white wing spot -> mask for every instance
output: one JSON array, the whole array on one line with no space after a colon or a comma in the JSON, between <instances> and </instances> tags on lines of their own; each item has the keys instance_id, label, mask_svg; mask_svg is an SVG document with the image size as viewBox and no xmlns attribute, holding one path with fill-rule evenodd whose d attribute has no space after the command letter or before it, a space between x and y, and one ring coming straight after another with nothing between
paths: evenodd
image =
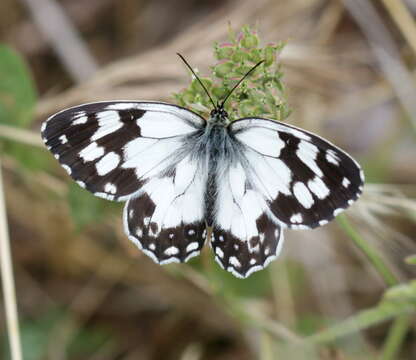
<instances>
[{"instance_id":1,"label":"white wing spot","mask_svg":"<svg viewBox=\"0 0 416 360\"><path fill-rule=\"evenodd\" d=\"M102 192L95 192L94 195L108 200L112 200L114 199L114 195L110 195L106 193Z\"/></svg>"},{"instance_id":2,"label":"white wing spot","mask_svg":"<svg viewBox=\"0 0 416 360\"><path fill-rule=\"evenodd\" d=\"M325 220L320 220L319 223L320 226L326 225L329 221L324 219Z\"/></svg>"},{"instance_id":3,"label":"white wing spot","mask_svg":"<svg viewBox=\"0 0 416 360\"><path fill-rule=\"evenodd\" d=\"M156 247L154 243L150 243L149 245L149 249L153 251L157 248Z\"/></svg>"},{"instance_id":4,"label":"white wing spot","mask_svg":"<svg viewBox=\"0 0 416 360\"><path fill-rule=\"evenodd\" d=\"M143 222L145 226L148 226L150 222L151 218L149 217L144 217Z\"/></svg>"},{"instance_id":5,"label":"white wing spot","mask_svg":"<svg viewBox=\"0 0 416 360\"><path fill-rule=\"evenodd\" d=\"M224 239L223 235L220 235L219 237L219 241L224 241Z\"/></svg>"},{"instance_id":6,"label":"white wing spot","mask_svg":"<svg viewBox=\"0 0 416 360\"><path fill-rule=\"evenodd\" d=\"M310 192L306 186L301 182L296 182L294 186L293 187L293 192L296 198L303 207L308 209L311 208L314 203L314 201Z\"/></svg>"},{"instance_id":7,"label":"white wing spot","mask_svg":"<svg viewBox=\"0 0 416 360\"><path fill-rule=\"evenodd\" d=\"M119 103L111 104L106 107L107 110L119 110L134 109L138 108L138 104L134 103L129 103L121 102Z\"/></svg>"},{"instance_id":8,"label":"white wing spot","mask_svg":"<svg viewBox=\"0 0 416 360\"><path fill-rule=\"evenodd\" d=\"M217 247L215 251L216 254L221 258L225 257L224 256L224 254L221 248L219 247Z\"/></svg>"},{"instance_id":9,"label":"white wing spot","mask_svg":"<svg viewBox=\"0 0 416 360\"><path fill-rule=\"evenodd\" d=\"M334 210L333 213L334 217L338 215L339 214L345 210L342 208L338 208Z\"/></svg>"},{"instance_id":10,"label":"white wing spot","mask_svg":"<svg viewBox=\"0 0 416 360\"><path fill-rule=\"evenodd\" d=\"M250 265L254 265L256 263L256 259L252 258L250 261Z\"/></svg>"},{"instance_id":11,"label":"white wing spot","mask_svg":"<svg viewBox=\"0 0 416 360\"><path fill-rule=\"evenodd\" d=\"M234 248L237 252L239 249L239 248L238 244L234 244Z\"/></svg>"},{"instance_id":12,"label":"white wing spot","mask_svg":"<svg viewBox=\"0 0 416 360\"><path fill-rule=\"evenodd\" d=\"M59 138L59 139L61 142L61 144L66 144L68 141L67 137L65 136L67 135L61 135Z\"/></svg>"},{"instance_id":13,"label":"white wing spot","mask_svg":"<svg viewBox=\"0 0 416 360\"><path fill-rule=\"evenodd\" d=\"M135 210L131 209L129 211L129 218L132 219L134 215L134 211Z\"/></svg>"},{"instance_id":14,"label":"white wing spot","mask_svg":"<svg viewBox=\"0 0 416 360\"><path fill-rule=\"evenodd\" d=\"M346 188L351 184L350 180L348 178L344 177L342 181L342 185Z\"/></svg>"},{"instance_id":15,"label":"white wing spot","mask_svg":"<svg viewBox=\"0 0 416 360\"><path fill-rule=\"evenodd\" d=\"M116 111L104 111L97 113L98 122L99 126L96 132L91 136L91 141L95 141L104 137L109 134L114 132L121 128L123 124L120 120L120 114Z\"/></svg>"},{"instance_id":16,"label":"white wing spot","mask_svg":"<svg viewBox=\"0 0 416 360\"><path fill-rule=\"evenodd\" d=\"M43 122L41 126L41 132L45 132L44 131L46 128L47 123L45 122Z\"/></svg>"},{"instance_id":17,"label":"white wing spot","mask_svg":"<svg viewBox=\"0 0 416 360\"><path fill-rule=\"evenodd\" d=\"M202 234L202 238L205 239L207 234L206 230L205 228Z\"/></svg>"},{"instance_id":18,"label":"white wing spot","mask_svg":"<svg viewBox=\"0 0 416 360\"><path fill-rule=\"evenodd\" d=\"M296 152L297 157L309 168L317 175L320 177L324 176L322 171L318 166L316 161L317 155L319 151L317 147L314 145L306 141L300 141L299 146L298 144L298 149Z\"/></svg>"},{"instance_id":19,"label":"white wing spot","mask_svg":"<svg viewBox=\"0 0 416 360\"><path fill-rule=\"evenodd\" d=\"M76 182L80 187L85 188L86 186L86 184L82 181L76 181Z\"/></svg>"},{"instance_id":20,"label":"white wing spot","mask_svg":"<svg viewBox=\"0 0 416 360\"><path fill-rule=\"evenodd\" d=\"M269 255L270 252L270 248L268 247L266 247L264 251L264 253L266 256Z\"/></svg>"},{"instance_id":21,"label":"white wing spot","mask_svg":"<svg viewBox=\"0 0 416 360\"><path fill-rule=\"evenodd\" d=\"M62 166L66 172L70 175L72 171L70 167L68 165L62 164Z\"/></svg>"},{"instance_id":22,"label":"white wing spot","mask_svg":"<svg viewBox=\"0 0 416 360\"><path fill-rule=\"evenodd\" d=\"M302 224L298 224L300 225L291 225L291 227L290 228L294 230L301 230L310 229L310 227Z\"/></svg>"},{"instance_id":23,"label":"white wing spot","mask_svg":"<svg viewBox=\"0 0 416 360\"><path fill-rule=\"evenodd\" d=\"M329 149L326 152L326 160L331 163L335 165L339 165L340 160L336 153L333 150Z\"/></svg>"},{"instance_id":24,"label":"white wing spot","mask_svg":"<svg viewBox=\"0 0 416 360\"><path fill-rule=\"evenodd\" d=\"M179 253L179 249L177 248L178 247L172 246L168 248L164 251L164 252L166 255L171 256L175 255Z\"/></svg>"},{"instance_id":25,"label":"white wing spot","mask_svg":"<svg viewBox=\"0 0 416 360\"><path fill-rule=\"evenodd\" d=\"M297 213L297 214L292 215L290 219L290 222L295 223L301 223L303 221L303 217L301 213ZM275 232L275 236L277 236L276 233L277 229Z\"/></svg>"},{"instance_id":26,"label":"white wing spot","mask_svg":"<svg viewBox=\"0 0 416 360\"><path fill-rule=\"evenodd\" d=\"M107 183L104 188L104 191L112 194L115 194L117 190L117 186L116 185L111 183Z\"/></svg>"},{"instance_id":27,"label":"white wing spot","mask_svg":"<svg viewBox=\"0 0 416 360\"><path fill-rule=\"evenodd\" d=\"M288 128L285 127L283 130L283 128L278 131L281 131L292 134L293 135L298 138L308 141L312 138L307 134L301 131L296 129Z\"/></svg>"},{"instance_id":28,"label":"white wing spot","mask_svg":"<svg viewBox=\"0 0 416 360\"><path fill-rule=\"evenodd\" d=\"M136 229L136 233L139 238L142 237L143 233L142 229L139 227Z\"/></svg>"},{"instance_id":29,"label":"white wing spot","mask_svg":"<svg viewBox=\"0 0 416 360\"><path fill-rule=\"evenodd\" d=\"M324 199L329 195L330 191L329 189L320 177L316 176L313 180L309 180L308 183L308 187L320 200Z\"/></svg>"},{"instance_id":30,"label":"white wing spot","mask_svg":"<svg viewBox=\"0 0 416 360\"><path fill-rule=\"evenodd\" d=\"M188 229L188 235L192 235L191 236L195 234L195 230L194 229L190 229L189 231Z\"/></svg>"},{"instance_id":31,"label":"white wing spot","mask_svg":"<svg viewBox=\"0 0 416 360\"><path fill-rule=\"evenodd\" d=\"M110 152L98 161L96 165L97 173L101 176L103 176L107 174L116 168L120 162L120 156L114 152Z\"/></svg>"},{"instance_id":32,"label":"white wing spot","mask_svg":"<svg viewBox=\"0 0 416 360\"><path fill-rule=\"evenodd\" d=\"M234 266L235 267L241 267L241 263L240 262L237 258L238 257L233 256L232 255L229 259L230 264Z\"/></svg>"},{"instance_id":33,"label":"white wing spot","mask_svg":"<svg viewBox=\"0 0 416 360\"><path fill-rule=\"evenodd\" d=\"M87 116L81 116L79 117L72 122L73 127L74 125L78 125L83 124L87 122L88 118Z\"/></svg>"},{"instance_id":34,"label":"white wing spot","mask_svg":"<svg viewBox=\"0 0 416 360\"><path fill-rule=\"evenodd\" d=\"M198 242L191 242L191 244L190 242L186 248L186 251L189 252L193 251L194 250L198 249L199 245Z\"/></svg>"},{"instance_id":35,"label":"white wing spot","mask_svg":"<svg viewBox=\"0 0 416 360\"><path fill-rule=\"evenodd\" d=\"M54 158L58 160L59 160L59 156L60 158L59 154L54 154Z\"/></svg>"},{"instance_id":36,"label":"white wing spot","mask_svg":"<svg viewBox=\"0 0 416 360\"><path fill-rule=\"evenodd\" d=\"M104 149L103 147L99 147L96 142L92 142L94 143L90 143L87 147L80 151L79 156L85 161L92 161L104 155Z\"/></svg>"}]
</instances>

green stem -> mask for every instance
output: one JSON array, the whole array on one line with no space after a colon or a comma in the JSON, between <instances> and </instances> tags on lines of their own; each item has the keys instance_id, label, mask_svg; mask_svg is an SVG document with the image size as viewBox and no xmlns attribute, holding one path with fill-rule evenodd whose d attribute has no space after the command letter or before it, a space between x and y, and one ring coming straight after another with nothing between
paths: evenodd
<instances>
[{"instance_id":1,"label":"green stem","mask_svg":"<svg viewBox=\"0 0 416 360\"><path fill-rule=\"evenodd\" d=\"M355 244L366 256L383 279L388 286L393 286L400 283L398 279L383 260L376 250L369 243L365 241L349 222L344 214L337 217L337 219L339 224L351 238ZM410 326L410 322L409 315L401 315L396 318L391 326L384 344L381 359L384 360L394 360L404 340L404 338Z\"/></svg>"},{"instance_id":2,"label":"green stem","mask_svg":"<svg viewBox=\"0 0 416 360\"><path fill-rule=\"evenodd\" d=\"M364 310L331 327L306 338L306 343L321 344L331 342L336 340L339 338L367 328L396 317L398 318L393 325L392 330L396 327L396 322L403 317L408 317L414 310L414 304L393 304L388 301L370 309ZM397 345L399 345L405 333L404 328L397 326L400 329L394 330L395 337L390 342L393 344L389 346L390 351L397 350ZM390 357L383 357L382 360L394 359ZM393 337L389 335L392 331L389 334L388 338ZM400 339L399 335L402 336Z\"/></svg>"},{"instance_id":3,"label":"green stem","mask_svg":"<svg viewBox=\"0 0 416 360\"><path fill-rule=\"evenodd\" d=\"M397 317L394 322L390 329L384 344L380 360L391 360L396 359L404 340L406 334L411 324L411 320L409 315L402 315Z\"/></svg>"},{"instance_id":4,"label":"green stem","mask_svg":"<svg viewBox=\"0 0 416 360\"><path fill-rule=\"evenodd\" d=\"M363 252L376 270L383 279L388 286L393 286L399 284L399 280L389 268L375 248L374 248L366 241L360 235L350 223L344 214L337 216L337 220L339 224L343 229L350 237L358 248Z\"/></svg>"}]
</instances>

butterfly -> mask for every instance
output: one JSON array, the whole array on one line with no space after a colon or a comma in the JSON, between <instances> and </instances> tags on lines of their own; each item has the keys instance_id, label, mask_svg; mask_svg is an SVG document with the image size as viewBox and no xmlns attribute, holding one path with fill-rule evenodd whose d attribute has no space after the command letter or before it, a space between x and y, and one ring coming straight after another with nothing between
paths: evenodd
<instances>
[{"instance_id":1,"label":"butterfly","mask_svg":"<svg viewBox=\"0 0 416 360\"><path fill-rule=\"evenodd\" d=\"M239 278L245 278L254 272L264 268L282 251L284 229L311 229L326 224L355 201L362 191L365 176L358 163L343 151L317 135L285 123L253 116L230 121L224 105L231 93L261 62L255 65L234 87L222 102L215 104L206 88L183 57L179 54L206 92L213 105L209 120L188 109L168 103L144 101L107 101L84 104L64 110L50 117L42 124L41 131L44 143L72 178L81 186L95 195L109 200L126 202L123 214L124 229L129 239L157 263L185 262L199 254L205 242L209 241L219 265Z\"/></svg>"}]
</instances>

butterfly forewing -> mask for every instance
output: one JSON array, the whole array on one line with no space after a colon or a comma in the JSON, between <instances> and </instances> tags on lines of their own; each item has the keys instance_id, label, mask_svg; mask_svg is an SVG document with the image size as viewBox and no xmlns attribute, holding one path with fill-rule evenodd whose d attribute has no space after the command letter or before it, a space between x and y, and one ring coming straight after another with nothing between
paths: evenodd
<instances>
[{"instance_id":1,"label":"butterfly forewing","mask_svg":"<svg viewBox=\"0 0 416 360\"><path fill-rule=\"evenodd\" d=\"M42 126L42 138L48 148L59 161L64 168L78 184L98 196L113 200L126 200L133 194L141 188L148 178L166 169L170 164L170 160L182 146L184 137L200 130L205 126L205 120L192 112L176 106L162 103L142 102L99 102L74 107L63 111L49 118Z\"/></svg>"},{"instance_id":2,"label":"butterfly forewing","mask_svg":"<svg viewBox=\"0 0 416 360\"><path fill-rule=\"evenodd\" d=\"M344 152L328 142L313 134L278 122L265 119L253 118L245 118L234 122L230 126L230 132L232 137L243 145L244 150L241 158L251 186L266 200L270 211L282 225L293 229L312 228L325 224L357 199L361 193L364 179L363 173L358 164Z\"/></svg>"}]
</instances>

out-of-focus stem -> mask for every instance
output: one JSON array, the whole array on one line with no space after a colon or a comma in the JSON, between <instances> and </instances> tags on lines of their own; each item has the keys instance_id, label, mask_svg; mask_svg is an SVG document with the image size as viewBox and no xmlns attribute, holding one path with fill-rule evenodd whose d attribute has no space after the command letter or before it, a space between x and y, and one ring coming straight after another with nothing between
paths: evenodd
<instances>
[{"instance_id":1,"label":"out-of-focus stem","mask_svg":"<svg viewBox=\"0 0 416 360\"><path fill-rule=\"evenodd\" d=\"M20 335L17 310L15 289L9 236L7 219L3 184L1 166L1 160L0 162L0 255L1 273L3 292L5 307L5 312L9 342L12 360L22 360L22 355Z\"/></svg>"}]
</instances>

